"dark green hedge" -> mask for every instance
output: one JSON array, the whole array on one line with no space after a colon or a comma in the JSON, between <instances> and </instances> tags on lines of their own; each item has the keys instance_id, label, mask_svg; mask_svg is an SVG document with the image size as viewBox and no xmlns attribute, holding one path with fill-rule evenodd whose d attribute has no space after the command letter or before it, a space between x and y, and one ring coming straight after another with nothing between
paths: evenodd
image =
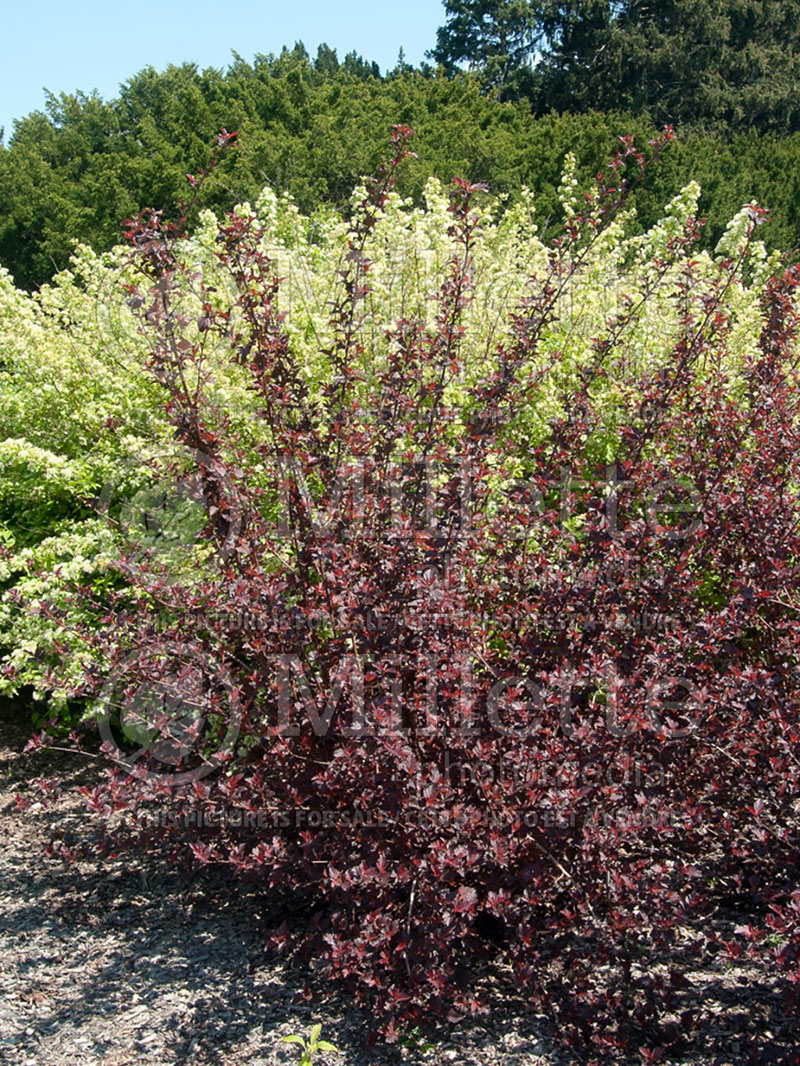
<instances>
[{"instance_id":1,"label":"dark green hedge","mask_svg":"<svg viewBox=\"0 0 800 1066\"><path fill-rule=\"evenodd\" d=\"M494 193L512 192L525 183L536 192L541 223L555 225L558 217L557 187L566 151L573 150L587 179L604 163L618 136L629 131L644 141L655 132L645 119L623 114L551 114L536 118L527 101L503 102L481 91L477 79L404 69L380 79L372 66L351 55L342 65L324 55L312 63L300 46L277 57L258 56L251 65L238 57L226 72L183 65L160 73L148 68L126 82L113 102L85 95L50 97L46 113L35 112L16 124L7 148L0 149L0 261L23 287L33 288L67 265L74 237L104 250L120 240L122 220L145 205L174 203L187 189L184 175L204 164L214 133L222 126L242 131L240 145L204 190L205 203L220 209L254 197L265 183L291 192L305 212L324 202L344 207L354 184L382 158L391 125L401 122L414 126L419 158L408 167L401 191L417 196L431 173L447 179L455 175L486 182ZM774 210L774 219L763 233L769 244L789 249L798 239L800 135L785 138L740 134L731 139L678 131L677 142L637 196L642 225L658 217L664 202L692 177L703 184L703 210L710 216L705 241L715 243L729 218L743 203L753 198Z\"/></svg>"}]
</instances>

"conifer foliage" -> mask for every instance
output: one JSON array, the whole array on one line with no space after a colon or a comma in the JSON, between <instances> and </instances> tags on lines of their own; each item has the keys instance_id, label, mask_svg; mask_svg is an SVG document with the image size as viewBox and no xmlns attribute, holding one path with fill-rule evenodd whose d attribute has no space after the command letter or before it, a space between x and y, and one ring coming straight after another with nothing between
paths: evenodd
<instances>
[{"instance_id":1,"label":"conifer foliage","mask_svg":"<svg viewBox=\"0 0 800 1066\"><path fill-rule=\"evenodd\" d=\"M552 107L560 111L596 109L649 115L656 123L688 124L730 130L751 128L788 133L800 128L799 62L800 4L794 0L581 0L535 0L523 4L494 0L448 0L444 5L447 16L432 56L447 66L459 62L480 71L487 87L499 87L502 93L528 95L540 112Z\"/></svg>"},{"instance_id":2,"label":"conifer foliage","mask_svg":"<svg viewBox=\"0 0 800 1066\"><path fill-rule=\"evenodd\" d=\"M545 99L558 109L587 108L623 108L650 115L655 122L691 123L731 130L752 127L765 131L794 132L800 124L800 96L797 92L800 33L800 6L797 2L733 0L672 0L656 3L640 0L619 3L571 2L557 5L543 16L554 46L546 61Z\"/></svg>"}]
</instances>

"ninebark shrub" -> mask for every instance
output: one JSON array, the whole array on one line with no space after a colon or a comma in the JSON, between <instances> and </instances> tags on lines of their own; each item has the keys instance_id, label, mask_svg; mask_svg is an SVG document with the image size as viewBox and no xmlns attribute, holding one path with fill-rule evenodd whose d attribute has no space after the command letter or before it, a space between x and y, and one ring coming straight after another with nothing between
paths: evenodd
<instances>
[{"instance_id":1,"label":"ninebark shrub","mask_svg":"<svg viewBox=\"0 0 800 1066\"><path fill-rule=\"evenodd\" d=\"M620 261L617 311L595 320L581 356L554 340L575 286L590 269L648 163L627 140L581 208L577 205L476 378L464 371L470 357L463 322L470 299L480 188L456 180L450 210L454 248L428 323L399 311L378 352L365 348L364 306L370 287L368 241L408 149L409 130L397 127L392 160L369 186L352 225L321 360L327 372L320 386L297 360L278 299L282 289L253 214L240 209L217 224L213 278L182 260L180 236L149 211L132 223L132 301L148 340L152 375L165 388L176 437L197 460L209 552L191 581L177 580L148 555L118 562L139 591L108 610L104 624L84 633L105 665L88 679L107 749L119 764L88 801L111 820L113 844L192 851L199 862L228 863L292 904L270 943L310 954L384 1017L390 1039L402 1025L484 1009L476 960L499 953L512 966L522 995L557 1024L565 1041L597 1061L636 1051L655 1059L703 1021L698 1010L678 1007L684 979L678 967L650 969L653 954L667 960L687 919L709 914L734 893L754 914L746 934L724 945L708 932L697 944L729 953L770 949L794 986L800 981L797 873L799 564L796 269L777 273L760 286L755 346L740 343L736 300L751 272L758 207L743 213L726 257L704 266L691 254L699 223L690 217L633 265ZM247 377L259 410L246 432L212 404L205 352L212 343ZM653 300L674 320L674 336L654 366L639 326Z\"/></svg>"}]
</instances>

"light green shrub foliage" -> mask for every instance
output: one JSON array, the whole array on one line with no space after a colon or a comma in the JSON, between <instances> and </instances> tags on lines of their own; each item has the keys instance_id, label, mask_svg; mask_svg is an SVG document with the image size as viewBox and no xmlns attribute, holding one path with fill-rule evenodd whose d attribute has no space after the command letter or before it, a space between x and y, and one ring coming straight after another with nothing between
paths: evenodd
<instances>
[{"instance_id":1,"label":"light green shrub foliage","mask_svg":"<svg viewBox=\"0 0 800 1066\"><path fill-rule=\"evenodd\" d=\"M32 296L15 289L6 273L0 275L0 533L5 551L0 563L0 644L19 673L15 683L0 678L0 691L13 694L21 684L38 685L47 664L62 667L63 684L52 695L58 704L75 688L81 675L81 657L65 655L60 642L70 644L72 627L68 616L59 625L36 615L42 602L63 609L66 589L77 584L94 584L99 592L114 576L107 566L111 553L118 554L108 525L98 519L91 506L128 458L139 454L148 443L168 440L169 430L160 407L161 396L143 367L146 351L124 298L122 252L99 257L86 247L77 248L71 270L57 276L53 283ZM147 476L139 461L129 464L141 479ZM11 587L23 597L19 606L7 594Z\"/></svg>"},{"instance_id":2,"label":"light green shrub foliage","mask_svg":"<svg viewBox=\"0 0 800 1066\"><path fill-rule=\"evenodd\" d=\"M70 269L33 296L22 293L0 270L0 589L0 647L19 672L15 683L0 678L0 691L14 691L22 683L33 684L41 694L45 666L63 663L60 685L48 694L58 704L79 690L84 655L71 636L75 607L66 608L66 592L76 584L89 584L101 600L104 588L122 581L111 565L119 538L91 505L105 494L114 504L140 490L154 476L142 457L164 455L172 432L161 406L165 398L146 370L148 345L126 300L125 283L133 280L122 248L101 256L78 246ZM697 252L695 283L683 302L675 296L685 263L678 261L662 273L670 242L696 212L700 188L692 182L667 206L662 219L645 234L626 236L630 213L611 224L589 250L560 297L557 313L541 343L536 360L559 360L539 392L536 407L521 411L510 430L518 440L521 472L530 446L546 438L551 420L564 414L602 325L628 305L637 309L607 370L596 386L605 422L587 449L594 462L613 459L615 413L634 375L660 366L677 338L687 299L701 323L704 297L720 285L720 263L738 252L748 219L744 210L733 219L714 254ZM367 242L370 292L361 308L362 373L367 382L391 348L391 331L399 318L417 318L431 325L438 309L436 297L457 248L449 231L448 192L437 179L428 180L422 208L392 192ZM291 343L314 397L331 374L325 350L333 340L329 309L346 262L348 227L329 207L304 216L290 197L265 188L253 207L244 203L236 211L255 214L281 286L279 297ZM524 190L510 207L486 197L473 253L472 300L464 317L464 372L449 388L448 402L467 409L467 386L482 381L496 347L508 343L511 317L547 273L551 251L537 236L533 196ZM245 444L256 444L253 402L243 370L232 365L230 343L195 327L202 307L188 285L183 296L187 338L200 346L193 370ZM725 286L722 303L729 316L726 363L731 388L736 390L742 357L756 349L760 325L759 292L780 259L756 244L744 275ZM205 211L193 236L180 247L187 268L218 288L212 297L225 307L231 288L215 259L216 219ZM573 160L569 159L559 193L568 218L581 208ZM35 612L43 602L66 611L56 624ZM21 596L21 605L11 601L10 588ZM364 192L352 194L356 211Z\"/></svg>"}]
</instances>

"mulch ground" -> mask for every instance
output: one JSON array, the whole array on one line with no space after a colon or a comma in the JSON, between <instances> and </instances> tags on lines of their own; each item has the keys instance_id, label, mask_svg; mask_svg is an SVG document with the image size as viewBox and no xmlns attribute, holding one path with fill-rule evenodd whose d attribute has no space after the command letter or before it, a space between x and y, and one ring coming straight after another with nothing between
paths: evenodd
<instances>
[{"instance_id":1,"label":"mulch ground","mask_svg":"<svg viewBox=\"0 0 800 1066\"><path fill-rule=\"evenodd\" d=\"M6 709L0 711L0 971L0 1062L9 1066L139 1066L271 1066L298 1062L297 1049L280 1042L283 1035L306 1034L315 1022L322 1023L322 1035L341 1050L316 1061L347 1066L456 1062L465 1066L557 1066L575 1061L546 1036L547 1027L512 996L501 971L495 977L498 994L489 1019L449 1027L431 1037L434 1047L367 1046L370 1017L297 964L265 957L260 919L266 904L257 889L205 868L191 876L148 857L69 863L44 851L54 830L78 837L91 831L91 817L78 794L66 786L54 802L44 804L37 781L59 776L65 785L90 784L99 770L80 756L56 752L21 752L32 731L26 715ZM690 970L682 1009L698 1010L705 1021L678 1057L660 1060L682 1066L739 1066L748 1062L786 1062L800 1043L796 1022L784 1016L777 981L766 962L729 965L710 958L706 968ZM731 932L743 917L723 912L714 920L720 931ZM686 943L701 932L686 928Z\"/></svg>"}]
</instances>

